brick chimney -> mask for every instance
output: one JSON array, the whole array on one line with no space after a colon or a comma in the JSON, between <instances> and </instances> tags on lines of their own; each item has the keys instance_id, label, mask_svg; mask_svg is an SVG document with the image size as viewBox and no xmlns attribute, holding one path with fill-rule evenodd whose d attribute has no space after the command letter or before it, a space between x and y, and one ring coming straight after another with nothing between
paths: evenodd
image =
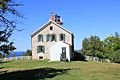
<instances>
[{"instance_id":1,"label":"brick chimney","mask_svg":"<svg viewBox=\"0 0 120 80\"><path fill-rule=\"evenodd\" d=\"M56 14L52 13L51 12L50 20L55 22L55 18Z\"/></svg>"},{"instance_id":2,"label":"brick chimney","mask_svg":"<svg viewBox=\"0 0 120 80\"><path fill-rule=\"evenodd\" d=\"M60 16L56 15L58 14L51 13L50 20L55 22L60 25L64 24L63 23Z\"/></svg>"}]
</instances>

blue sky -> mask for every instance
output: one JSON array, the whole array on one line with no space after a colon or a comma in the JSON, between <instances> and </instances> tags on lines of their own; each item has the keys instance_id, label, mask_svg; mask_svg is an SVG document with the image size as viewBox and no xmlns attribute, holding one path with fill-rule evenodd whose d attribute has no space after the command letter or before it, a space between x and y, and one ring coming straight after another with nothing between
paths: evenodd
<instances>
[{"instance_id":1,"label":"blue sky","mask_svg":"<svg viewBox=\"0 0 120 80\"><path fill-rule=\"evenodd\" d=\"M75 49L80 49L82 45L82 40L86 37L90 37L91 35L95 35L100 37L102 40L108 36L109 36L117 32L120 34L120 0L16 0L17 2L21 2L25 5L17 9L24 14L25 18L26 19L19 19L18 22L18 28L23 29L25 30L21 31L22 32L15 31L11 38L12 41L14 41L14 45L17 47L16 51L26 51L26 49L31 49L31 33L33 32L49 20L49 19L51 12L54 12L61 16L64 22L63 27L74 33L75 39L74 38L75 44Z\"/></svg>"}]
</instances>

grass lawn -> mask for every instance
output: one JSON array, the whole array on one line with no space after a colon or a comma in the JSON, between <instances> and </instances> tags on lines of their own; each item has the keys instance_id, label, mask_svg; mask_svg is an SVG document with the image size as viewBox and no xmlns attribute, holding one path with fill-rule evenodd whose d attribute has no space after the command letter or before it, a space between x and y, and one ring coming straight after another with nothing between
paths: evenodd
<instances>
[{"instance_id":1,"label":"grass lawn","mask_svg":"<svg viewBox=\"0 0 120 80\"><path fill-rule=\"evenodd\" d=\"M0 64L1 69L0 70L0 80L120 80L120 64L107 63L89 62L74 61L72 62L52 62L37 60L20 60L16 61L5 62L2 64Z\"/></svg>"}]
</instances>

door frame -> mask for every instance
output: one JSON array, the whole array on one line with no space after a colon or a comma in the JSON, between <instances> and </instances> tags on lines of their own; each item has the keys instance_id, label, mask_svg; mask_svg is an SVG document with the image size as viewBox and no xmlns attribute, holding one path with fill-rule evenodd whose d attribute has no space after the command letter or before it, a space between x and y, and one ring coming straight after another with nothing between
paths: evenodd
<instances>
[{"instance_id":1,"label":"door frame","mask_svg":"<svg viewBox=\"0 0 120 80\"><path fill-rule=\"evenodd\" d=\"M67 59L66 56L66 47L61 47L61 50L62 52L60 56L60 60L63 61Z\"/></svg>"}]
</instances>

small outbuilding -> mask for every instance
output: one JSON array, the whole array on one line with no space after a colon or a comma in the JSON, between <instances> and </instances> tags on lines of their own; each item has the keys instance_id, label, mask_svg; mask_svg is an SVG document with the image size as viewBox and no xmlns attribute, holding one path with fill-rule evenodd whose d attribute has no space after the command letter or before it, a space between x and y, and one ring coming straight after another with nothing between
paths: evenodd
<instances>
[{"instance_id":1,"label":"small outbuilding","mask_svg":"<svg viewBox=\"0 0 120 80\"><path fill-rule=\"evenodd\" d=\"M70 61L70 60L72 57L71 53L72 53L70 44L66 43L61 41L62 42L57 43L53 46L50 48L50 54L51 52L50 57L50 61L62 61L66 60Z\"/></svg>"}]
</instances>

